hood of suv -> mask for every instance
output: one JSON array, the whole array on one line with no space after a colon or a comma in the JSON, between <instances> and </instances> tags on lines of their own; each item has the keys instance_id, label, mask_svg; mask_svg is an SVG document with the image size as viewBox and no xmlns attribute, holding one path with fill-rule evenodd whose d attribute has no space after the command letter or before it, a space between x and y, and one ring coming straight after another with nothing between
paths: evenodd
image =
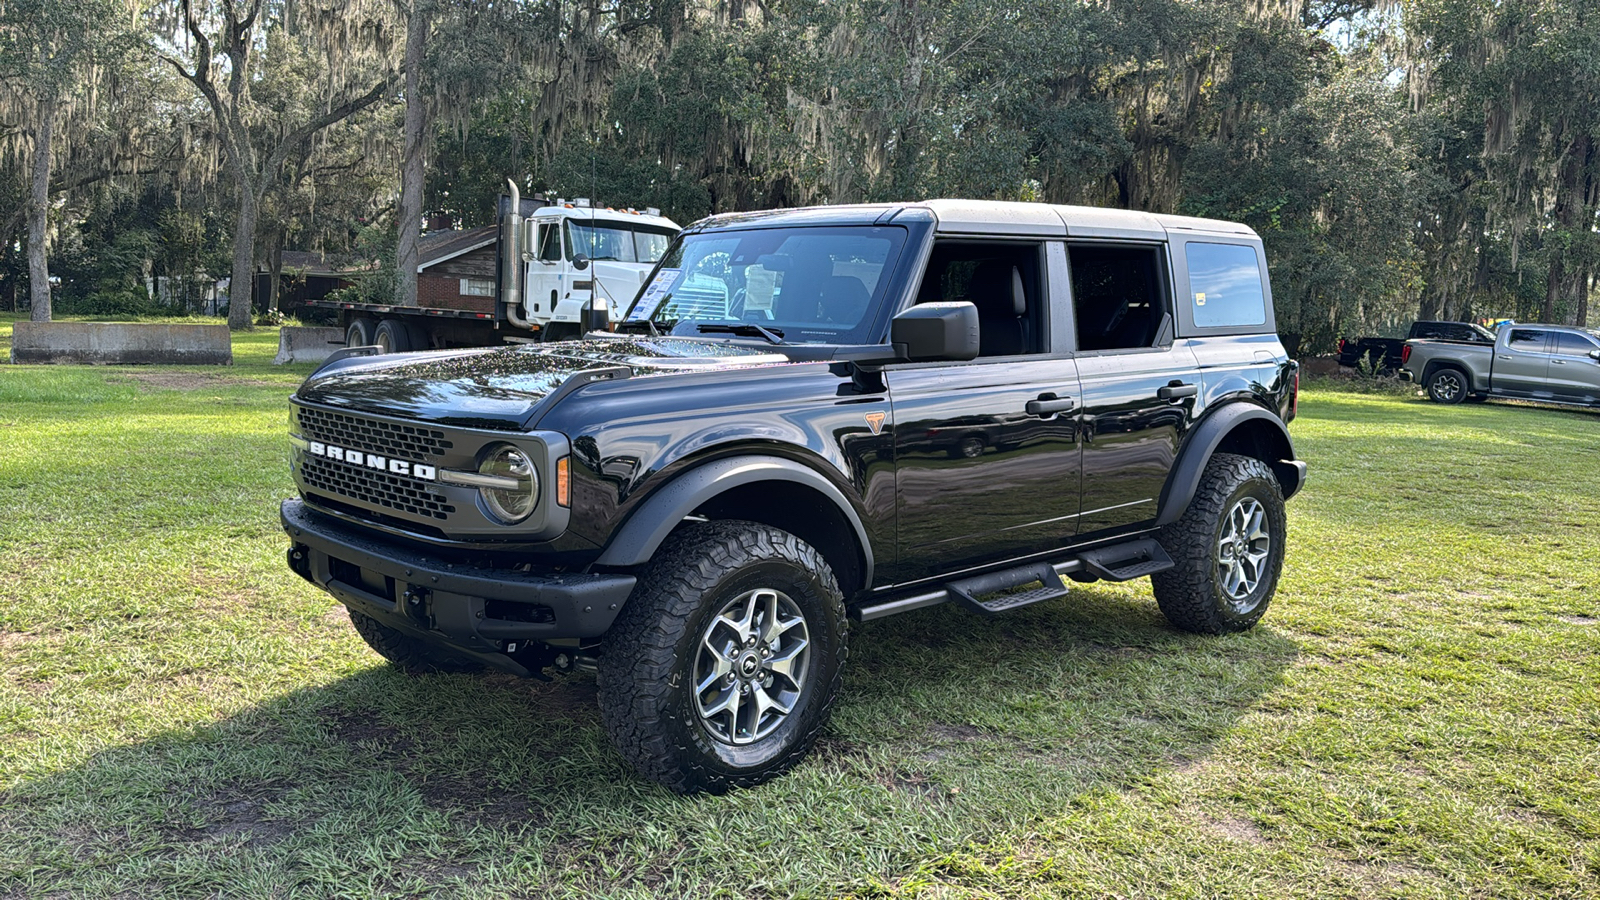
<instances>
[{"instance_id":1,"label":"hood of suv","mask_svg":"<svg viewBox=\"0 0 1600 900\"><path fill-rule=\"evenodd\" d=\"M320 405L432 421L451 426L498 429L520 429L541 402L571 376L584 371L624 367L635 377L787 363L786 356L727 342L665 338L613 338L457 352L410 354L370 358L311 376L297 391L297 399Z\"/></svg>"}]
</instances>

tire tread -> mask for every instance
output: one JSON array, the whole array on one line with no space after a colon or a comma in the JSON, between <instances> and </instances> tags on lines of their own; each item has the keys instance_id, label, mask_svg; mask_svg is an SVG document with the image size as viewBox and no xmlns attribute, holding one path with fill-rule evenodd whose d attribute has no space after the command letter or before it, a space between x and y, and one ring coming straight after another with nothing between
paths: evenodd
<instances>
[{"instance_id":1,"label":"tire tread","mask_svg":"<svg viewBox=\"0 0 1600 900\"><path fill-rule=\"evenodd\" d=\"M813 686L821 693L811 699L820 711L781 756L745 776L712 771L699 763L700 753L687 741L675 741L665 719L674 707L674 693L680 689L672 677L681 664L676 654L704 594L714 588L722 575L748 561L781 558L817 574L825 588L823 600L841 623L845 621L844 599L822 554L790 533L752 522L725 520L690 525L671 534L641 574L638 587L607 634L598 669L601 719L619 752L644 776L679 793L749 787L774 778L796 765L814 742L841 687L848 642L842 629L834 648L836 663L830 683Z\"/></svg>"}]
</instances>

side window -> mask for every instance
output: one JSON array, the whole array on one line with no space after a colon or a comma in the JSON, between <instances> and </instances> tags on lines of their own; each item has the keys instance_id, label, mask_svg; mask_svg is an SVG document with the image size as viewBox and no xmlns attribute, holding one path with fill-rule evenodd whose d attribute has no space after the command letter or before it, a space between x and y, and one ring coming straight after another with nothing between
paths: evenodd
<instances>
[{"instance_id":1,"label":"side window","mask_svg":"<svg viewBox=\"0 0 1600 900\"><path fill-rule=\"evenodd\" d=\"M1195 327L1258 326L1266 322L1265 300L1260 269L1255 249L1249 246L1196 242L1189 242L1185 247L1190 286L1190 299Z\"/></svg>"},{"instance_id":2,"label":"side window","mask_svg":"<svg viewBox=\"0 0 1600 900\"><path fill-rule=\"evenodd\" d=\"M561 261L560 234L559 223L551 223L540 226L540 243L538 251L538 259L546 261Z\"/></svg>"},{"instance_id":3,"label":"side window","mask_svg":"<svg viewBox=\"0 0 1600 900\"><path fill-rule=\"evenodd\" d=\"M1556 333L1557 342L1554 353L1567 356L1586 356L1598 347L1593 341L1581 335L1565 332Z\"/></svg>"},{"instance_id":4,"label":"side window","mask_svg":"<svg viewBox=\"0 0 1600 900\"><path fill-rule=\"evenodd\" d=\"M1544 352L1546 332L1529 329L1513 329L1509 339L1508 348L1514 350L1524 352Z\"/></svg>"},{"instance_id":5,"label":"side window","mask_svg":"<svg viewBox=\"0 0 1600 900\"><path fill-rule=\"evenodd\" d=\"M977 306L980 325L980 356L986 357L1044 353L1047 347L1040 274L1041 245L1037 243L1017 243L938 241L933 248L916 302L967 301Z\"/></svg>"},{"instance_id":6,"label":"side window","mask_svg":"<svg viewBox=\"0 0 1600 900\"><path fill-rule=\"evenodd\" d=\"M1163 321L1169 312L1163 288L1163 270L1157 248L1104 245L1068 245L1079 351L1092 351L1152 347L1160 335Z\"/></svg>"}]
</instances>

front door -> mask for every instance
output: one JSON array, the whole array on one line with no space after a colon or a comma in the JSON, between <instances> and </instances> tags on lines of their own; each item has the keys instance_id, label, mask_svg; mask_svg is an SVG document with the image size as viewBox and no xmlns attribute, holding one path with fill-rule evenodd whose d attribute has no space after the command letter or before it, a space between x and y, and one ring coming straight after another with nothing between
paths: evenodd
<instances>
[{"instance_id":1,"label":"front door","mask_svg":"<svg viewBox=\"0 0 1600 900\"><path fill-rule=\"evenodd\" d=\"M1076 535L1080 484L1079 452L1072 410L1028 412L1029 402L1077 403L1077 372L1072 358L1041 358L897 368L887 373L894 418L901 582L1064 546Z\"/></svg>"},{"instance_id":2,"label":"front door","mask_svg":"<svg viewBox=\"0 0 1600 900\"><path fill-rule=\"evenodd\" d=\"M1600 401L1600 363L1589 354L1600 349L1600 345L1585 335L1572 332L1555 332L1553 349L1549 356L1548 387L1556 399L1568 402L1593 403Z\"/></svg>"},{"instance_id":3,"label":"front door","mask_svg":"<svg viewBox=\"0 0 1600 900\"><path fill-rule=\"evenodd\" d=\"M560 220L535 223L532 244L534 258L527 263L526 301L530 318L537 322L546 320L553 314L558 301L568 288L563 282L565 267L562 257Z\"/></svg>"},{"instance_id":4,"label":"front door","mask_svg":"<svg viewBox=\"0 0 1600 900\"><path fill-rule=\"evenodd\" d=\"M1080 486L1079 455L1074 412L1079 400L1077 370L1071 354L1058 346L1053 353L1044 241L937 240L926 268L917 302L966 301L978 307L981 355L973 361L893 365L884 370L892 406L897 491L898 567L895 580L904 582L1061 547L1075 536Z\"/></svg>"}]
</instances>

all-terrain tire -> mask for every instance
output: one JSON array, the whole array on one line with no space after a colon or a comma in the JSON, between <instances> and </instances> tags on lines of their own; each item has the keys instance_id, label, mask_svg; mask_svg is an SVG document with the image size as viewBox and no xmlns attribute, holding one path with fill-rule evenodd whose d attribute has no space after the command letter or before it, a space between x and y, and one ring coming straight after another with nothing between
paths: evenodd
<instances>
[{"instance_id":1,"label":"all-terrain tire","mask_svg":"<svg viewBox=\"0 0 1600 900\"><path fill-rule=\"evenodd\" d=\"M1220 634L1247 630L1261 618L1273 597L1282 568L1285 547L1286 521L1281 487L1271 469L1258 459L1219 452L1208 462L1194 496L1182 517L1162 530L1157 540L1176 563L1175 567L1151 577L1155 596L1162 613L1175 627L1195 633ZM1256 522L1255 513L1260 512L1259 525L1248 526L1265 535L1265 557L1247 569L1232 565L1241 545L1248 546L1247 557L1259 551L1262 540L1243 541L1247 534L1236 534L1235 521ZM1243 579L1231 584L1229 573L1249 570L1255 581Z\"/></svg>"},{"instance_id":2,"label":"all-terrain tire","mask_svg":"<svg viewBox=\"0 0 1600 900\"><path fill-rule=\"evenodd\" d=\"M602 720L621 755L646 777L679 793L714 792L756 785L785 773L804 757L824 725L840 688L847 651L847 620L843 598L830 565L813 547L786 531L747 521L717 521L684 526L668 538L645 568L630 599L604 638L597 674ZM747 730L742 744L729 736L739 728L738 710L727 720L706 713L707 691L697 690L696 677L722 622L748 598L775 594L785 603L789 622L802 617L807 654L788 713L768 720L757 706L756 725L766 722L771 731Z\"/></svg>"},{"instance_id":3,"label":"all-terrain tire","mask_svg":"<svg viewBox=\"0 0 1600 900\"><path fill-rule=\"evenodd\" d=\"M482 669L482 664L467 658L452 656L422 641L398 631L354 610L349 610L349 616L357 632L374 651L397 666L414 673L453 673L474 672Z\"/></svg>"}]
</instances>

